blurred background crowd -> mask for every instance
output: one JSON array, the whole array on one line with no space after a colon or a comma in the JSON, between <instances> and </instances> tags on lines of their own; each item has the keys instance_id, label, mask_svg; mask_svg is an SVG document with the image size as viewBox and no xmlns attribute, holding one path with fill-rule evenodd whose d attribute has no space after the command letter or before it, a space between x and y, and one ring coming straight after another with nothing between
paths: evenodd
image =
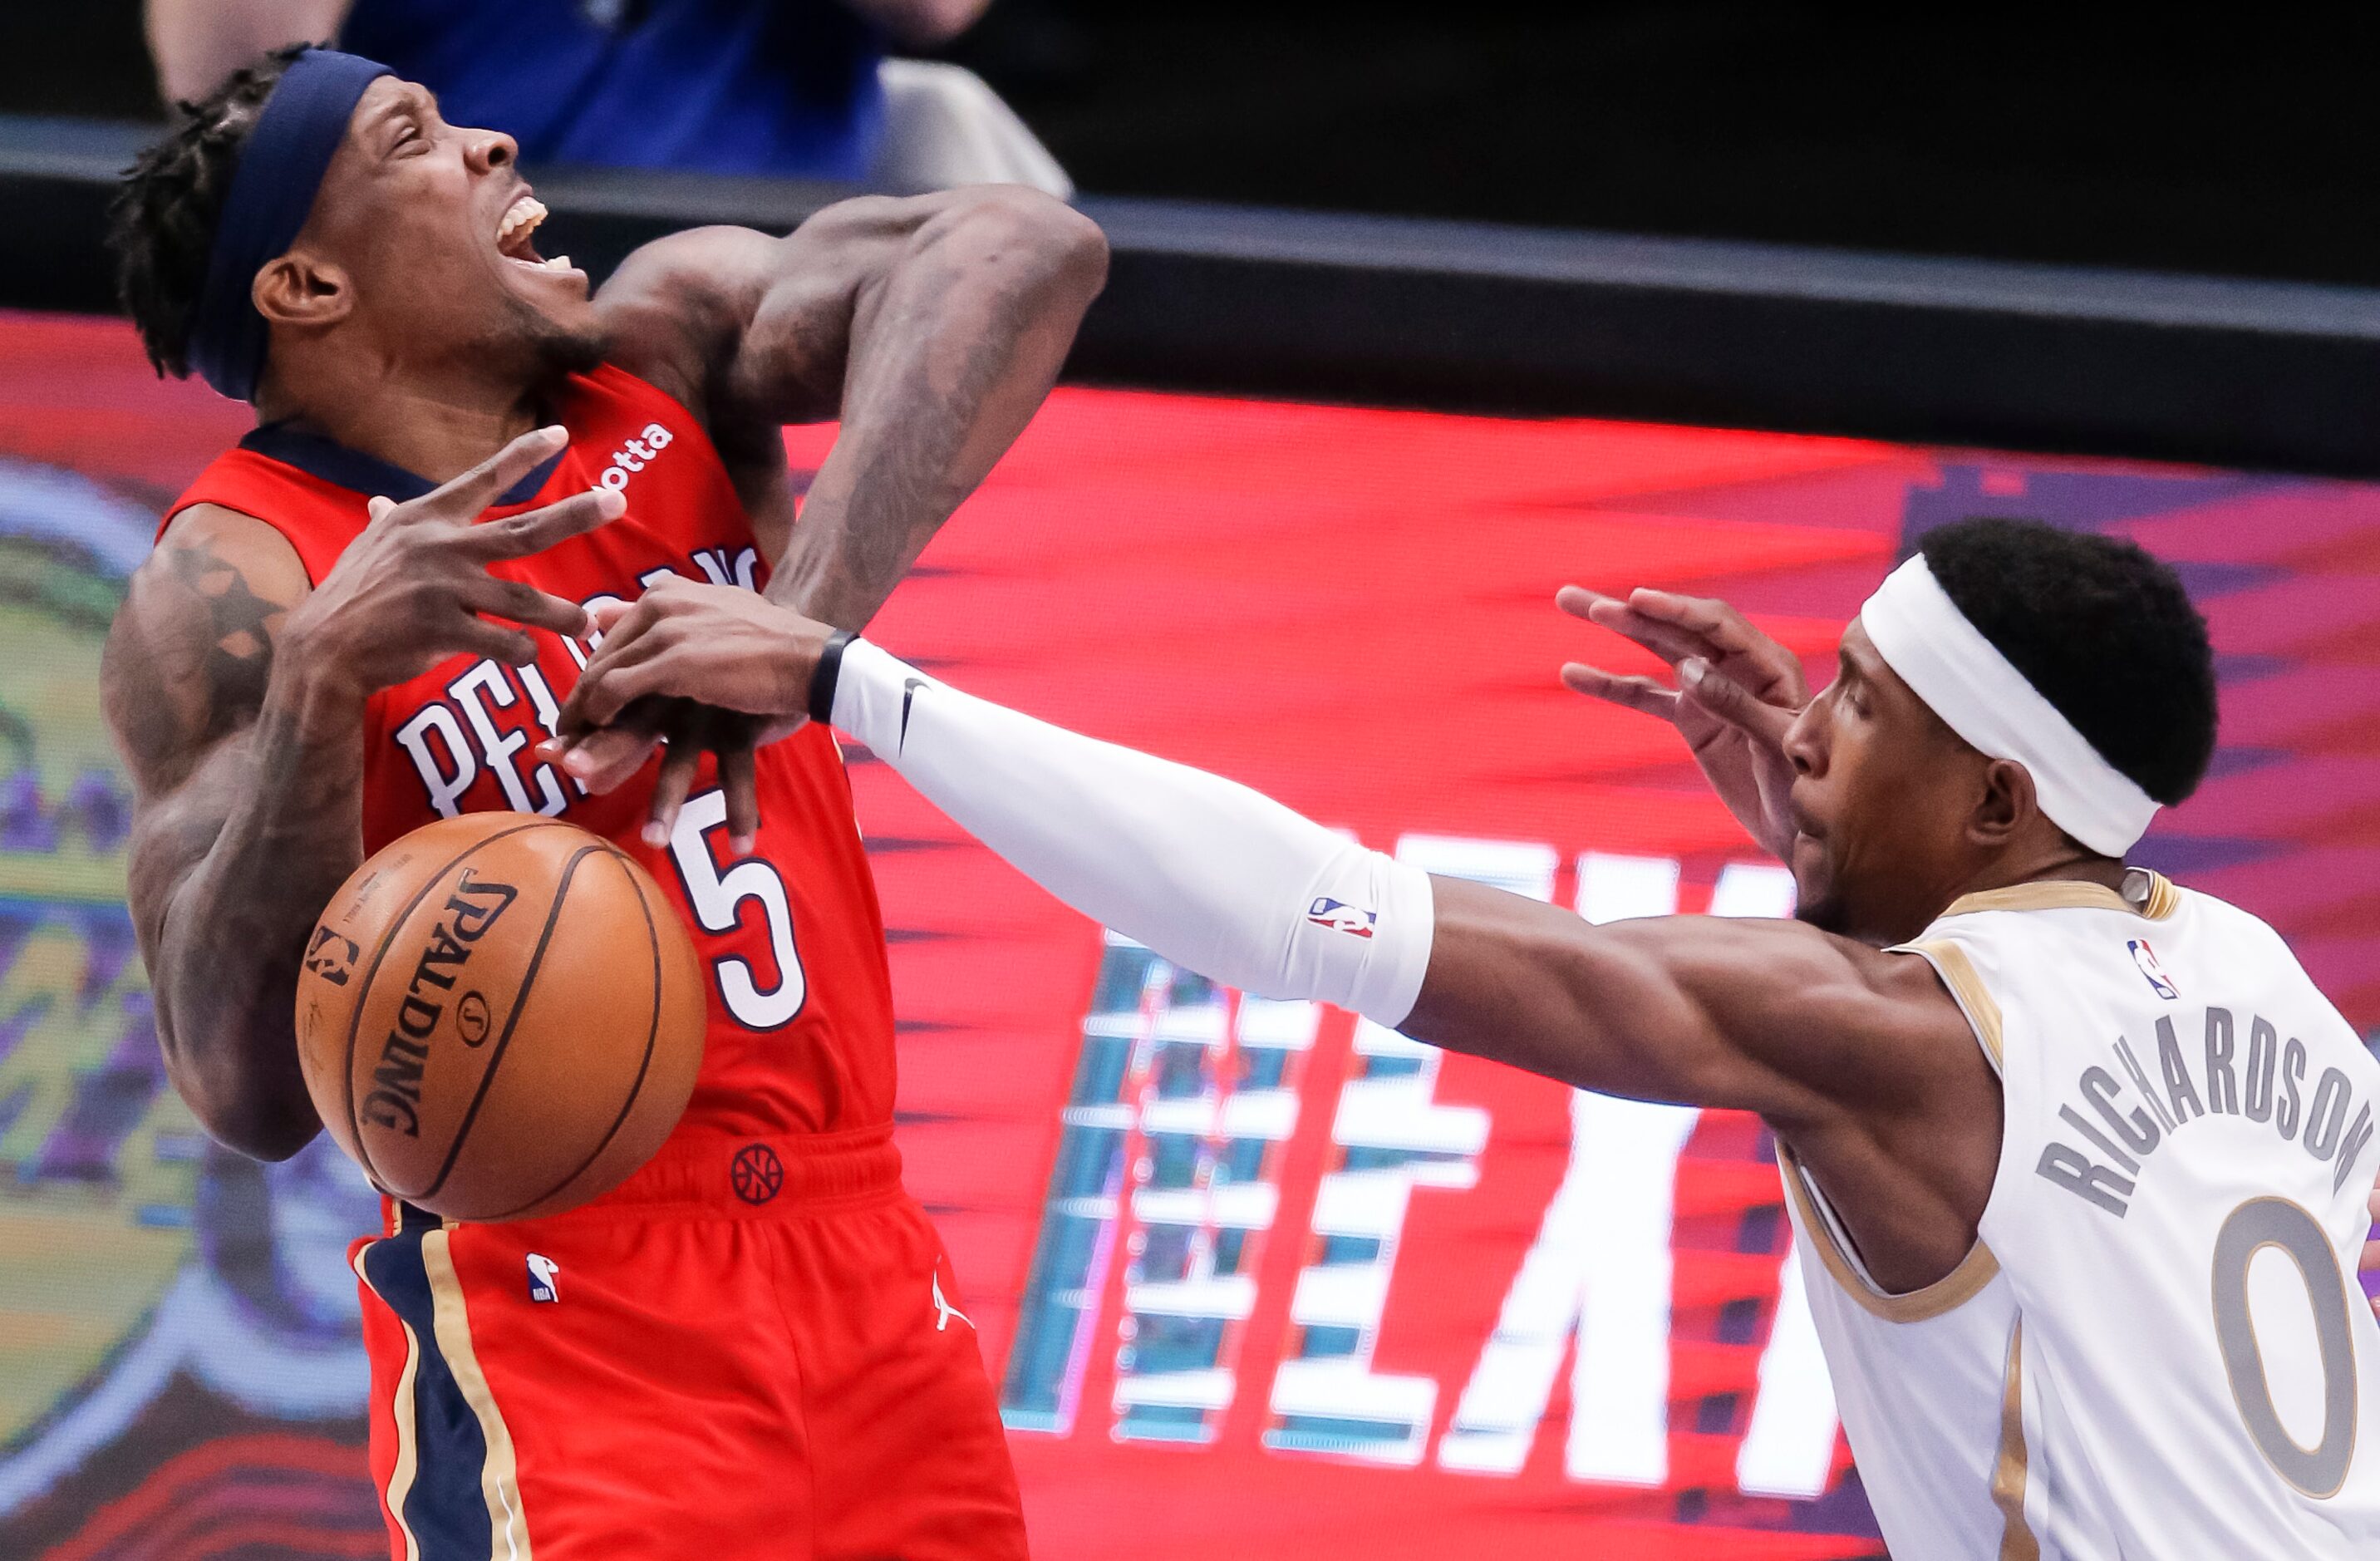
<instances>
[{"instance_id":1,"label":"blurred background crowd","mask_svg":"<svg viewBox=\"0 0 2380 1561\"><path fill-rule=\"evenodd\" d=\"M1208 0L1196 6L1101 5L1087 0L87 0L83 5L12 6L9 47L0 61L0 114L150 118L273 43L334 37L437 88L454 118L512 130L531 164L607 163L828 178L898 189L978 179L1018 179L1049 189L2343 282L2380 281L2368 191L2380 130L2362 111L2368 27L2296 9L2203 29L2117 8L1582 3L1561 7L1323 0Z\"/></svg>"}]
</instances>

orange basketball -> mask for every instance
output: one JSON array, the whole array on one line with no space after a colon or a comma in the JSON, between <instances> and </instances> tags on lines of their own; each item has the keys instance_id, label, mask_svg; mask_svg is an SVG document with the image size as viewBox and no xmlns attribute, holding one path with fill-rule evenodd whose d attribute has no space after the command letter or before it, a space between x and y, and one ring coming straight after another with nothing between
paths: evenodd
<instances>
[{"instance_id":1,"label":"orange basketball","mask_svg":"<svg viewBox=\"0 0 2380 1561\"><path fill-rule=\"evenodd\" d=\"M688 934L653 879L617 848L573 825L532 814L474 813L417 829L374 855L339 889L311 935L298 987L296 1017L300 1062L315 1107L332 1134L383 1192L446 1217L487 1221L559 1213L611 1189L650 1157L682 1116L701 1061L706 1002L703 977Z\"/></svg>"}]
</instances>

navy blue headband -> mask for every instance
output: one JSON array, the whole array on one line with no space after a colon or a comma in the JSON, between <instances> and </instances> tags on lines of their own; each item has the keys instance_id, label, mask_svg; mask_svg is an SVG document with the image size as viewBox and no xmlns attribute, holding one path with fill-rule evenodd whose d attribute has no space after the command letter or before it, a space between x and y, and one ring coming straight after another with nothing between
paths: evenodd
<instances>
[{"instance_id":1,"label":"navy blue headband","mask_svg":"<svg viewBox=\"0 0 2380 1561\"><path fill-rule=\"evenodd\" d=\"M246 142L222 211L188 348L188 360L208 384L225 396L252 401L270 342L267 324L250 301L254 279L263 265L289 250L306 223L323 178L362 94L376 79L394 72L377 62L329 50L309 49L287 66Z\"/></svg>"}]
</instances>

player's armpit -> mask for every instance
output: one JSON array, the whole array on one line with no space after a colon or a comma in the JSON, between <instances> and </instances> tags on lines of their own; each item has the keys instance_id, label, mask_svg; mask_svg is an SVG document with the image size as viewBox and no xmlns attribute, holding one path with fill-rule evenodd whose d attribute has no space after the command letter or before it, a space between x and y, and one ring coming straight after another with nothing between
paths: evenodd
<instances>
[{"instance_id":1,"label":"player's armpit","mask_svg":"<svg viewBox=\"0 0 2380 1561\"><path fill-rule=\"evenodd\" d=\"M633 254L598 297L615 361L667 388L698 410L742 488L757 471L782 484L782 424L841 417L837 443L808 492L797 531L762 541L776 561L769 593L810 617L854 630L865 625L929 540L1023 429L1053 382L1083 312L1104 281L1106 244L1095 226L1057 201L1016 187L981 187L907 199L866 197L828 207L782 240L732 227L699 229L658 241ZM747 495L758 526L771 519Z\"/></svg>"},{"instance_id":2,"label":"player's armpit","mask_svg":"<svg viewBox=\"0 0 2380 1561\"><path fill-rule=\"evenodd\" d=\"M1459 880L1434 881L1437 920L1428 972L1404 1031L1433 1043L1517 1066L1575 1086L1628 1096L1755 1111L1784 1128L1818 1126L1869 1107L1919 1099L1945 1068L1972 1079L1976 1050L1961 1011L1922 959L1874 950L1793 921L1676 916L1594 925L1571 912Z\"/></svg>"}]
</instances>

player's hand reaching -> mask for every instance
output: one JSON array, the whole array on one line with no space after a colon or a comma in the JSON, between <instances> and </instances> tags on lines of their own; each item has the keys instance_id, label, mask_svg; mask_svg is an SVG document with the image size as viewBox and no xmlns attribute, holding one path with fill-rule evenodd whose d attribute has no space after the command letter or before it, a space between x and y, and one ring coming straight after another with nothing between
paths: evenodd
<instances>
[{"instance_id":1,"label":"player's hand reaching","mask_svg":"<svg viewBox=\"0 0 2380 1561\"><path fill-rule=\"evenodd\" d=\"M1722 801L1754 838L1780 860L1789 852L1795 828L1787 804L1795 771L1783 748L1787 729L1811 696L1799 657L1724 602L1639 588L1623 600L1569 585L1556 598L1561 610L1620 634L1662 657L1678 674L1675 689L1650 677L1619 675L1582 663L1567 663L1560 671L1565 685L1581 693L1658 717L1676 726Z\"/></svg>"},{"instance_id":2,"label":"player's hand reaching","mask_svg":"<svg viewBox=\"0 0 2380 1561\"><path fill-rule=\"evenodd\" d=\"M665 842L705 751L717 754L732 849L747 850L758 826L754 748L787 735L806 723L811 675L832 630L747 590L674 579L658 582L633 604L610 604L597 608L592 626L603 638L559 713L558 734L540 750L559 761L592 791L608 792L640 769L657 740L669 741L644 837L651 844Z\"/></svg>"},{"instance_id":3,"label":"player's hand reaching","mask_svg":"<svg viewBox=\"0 0 2380 1561\"><path fill-rule=\"evenodd\" d=\"M370 501L370 522L316 589L290 612L280 637L279 662L306 668L309 676L358 698L417 675L460 652L522 665L535 658L536 643L517 624L572 636L583 633L588 615L578 604L490 573L491 564L531 555L617 518L625 503L616 492L597 488L523 514L482 524L479 518L506 489L565 445L566 433L546 427L520 436L485 462L418 499L400 504L380 496Z\"/></svg>"}]
</instances>

